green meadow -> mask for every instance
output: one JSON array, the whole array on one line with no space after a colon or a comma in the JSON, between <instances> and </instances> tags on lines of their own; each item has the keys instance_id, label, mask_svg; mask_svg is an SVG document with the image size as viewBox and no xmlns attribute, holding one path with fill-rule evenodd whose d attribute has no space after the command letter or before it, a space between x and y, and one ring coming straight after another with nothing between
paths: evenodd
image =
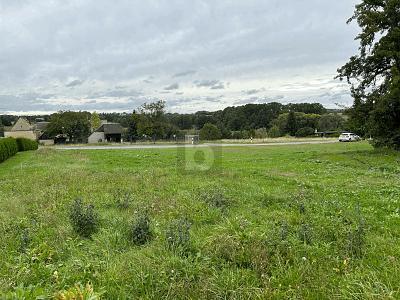
<instances>
[{"instance_id":1,"label":"green meadow","mask_svg":"<svg viewBox=\"0 0 400 300\"><path fill-rule=\"evenodd\" d=\"M81 294L83 299L238 299L400 299L400 153L387 150L374 150L366 141L361 143L246 147L224 147L210 151L191 149L91 150L60 151L46 148L18 154L0 165L0 299L72 299ZM84 205L93 205L96 230L88 237L81 236L74 229L71 213L75 199L82 199ZM148 228L143 231L133 229L143 215L147 217ZM219 159L213 163L207 156L219 152ZM190 166L203 163L207 167L192 171ZM146 237L137 244L137 235Z\"/></svg>"}]
</instances>

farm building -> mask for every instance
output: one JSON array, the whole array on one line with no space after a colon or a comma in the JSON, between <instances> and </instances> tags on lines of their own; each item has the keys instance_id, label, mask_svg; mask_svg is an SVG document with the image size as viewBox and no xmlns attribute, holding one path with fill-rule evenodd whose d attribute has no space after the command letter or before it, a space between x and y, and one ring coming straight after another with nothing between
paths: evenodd
<instances>
[{"instance_id":1,"label":"farm building","mask_svg":"<svg viewBox=\"0 0 400 300\"><path fill-rule=\"evenodd\" d=\"M35 140L37 140L37 135L35 131L34 126L31 125L27 119L23 118L19 118L16 123L12 126L10 127L6 127L4 131L4 136L6 137L21 138L19 137Z\"/></svg>"},{"instance_id":2,"label":"farm building","mask_svg":"<svg viewBox=\"0 0 400 300\"><path fill-rule=\"evenodd\" d=\"M23 118L19 118L13 125L9 127L5 127L4 133L4 137L8 137L19 138L19 137L26 138L34 140L38 140L42 144L53 144L55 141L46 137L45 131L49 123L44 121L36 122L35 124L31 124L27 119Z\"/></svg>"},{"instance_id":3,"label":"farm building","mask_svg":"<svg viewBox=\"0 0 400 300\"><path fill-rule=\"evenodd\" d=\"M106 142L115 142L120 143L122 138L123 128L119 123L104 123L96 130L89 136L88 141L89 144L99 143Z\"/></svg>"}]
</instances>

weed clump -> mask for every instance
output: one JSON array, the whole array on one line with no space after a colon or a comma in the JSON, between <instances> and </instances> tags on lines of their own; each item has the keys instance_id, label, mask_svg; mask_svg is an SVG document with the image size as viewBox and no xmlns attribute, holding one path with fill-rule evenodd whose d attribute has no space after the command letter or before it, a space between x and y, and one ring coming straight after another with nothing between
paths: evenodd
<instances>
[{"instance_id":1,"label":"weed clump","mask_svg":"<svg viewBox=\"0 0 400 300\"><path fill-rule=\"evenodd\" d=\"M172 221L168 227L166 231L166 238L167 244L169 249L176 252L184 254L190 250L190 229L191 225L189 221L185 218L181 218Z\"/></svg>"},{"instance_id":2,"label":"weed clump","mask_svg":"<svg viewBox=\"0 0 400 300\"><path fill-rule=\"evenodd\" d=\"M225 211L227 210L230 204L230 200L225 196L222 190L217 189L215 190L210 190L202 192L200 196L202 200L208 204L209 206Z\"/></svg>"},{"instance_id":3,"label":"weed clump","mask_svg":"<svg viewBox=\"0 0 400 300\"><path fill-rule=\"evenodd\" d=\"M300 227L298 232L299 240L308 245L310 245L312 242L312 230L309 224L305 223L302 223Z\"/></svg>"},{"instance_id":4,"label":"weed clump","mask_svg":"<svg viewBox=\"0 0 400 300\"><path fill-rule=\"evenodd\" d=\"M115 204L117 208L122 209L127 209L131 205L132 199L132 195L130 192L126 191L118 190L114 195Z\"/></svg>"},{"instance_id":5,"label":"weed clump","mask_svg":"<svg viewBox=\"0 0 400 300\"><path fill-rule=\"evenodd\" d=\"M88 238L99 229L99 217L92 204L85 206L83 203L82 199L79 198L75 200L70 208L69 217L74 232L83 237Z\"/></svg>"},{"instance_id":6,"label":"weed clump","mask_svg":"<svg viewBox=\"0 0 400 300\"><path fill-rule=\"evenodd\" d=\"M31 241L31 237L30 236L29 231L26 227L25 229L23 229L21 234L20 241L20 249L19 247L20 252L25 253Z\"/></svg>"},{"instance_id":7,"label":"weed clump","mask_svg":"<svg viewBox=\"0 0 400 300\"><path fill-rule=\"evenodd\" d=\"M358 218L357 222L356 227L348 232L347 251L349 255L357 258L361 258L363 256L365 244L365 238L366 234L365 229L365 222L361 215L359 205L356 210L357 218Z\"/></svg>"},{"instance_id":8,"label":"weed clump","mask_svg":"<svg viewBox=\"0 0 400 300\"><path fill-rule=\"evenodd\" d=\"M130 237L131 241L136 245L140 246L145 244L151 240L153 236L150 225L150 220L146 212L138 217L134 220L131 226Z\"/></svg>"},{"instance_id":9,"label":"weed clump","mask_svg":"<svg viewBox=\"0 0 400 300\"><path fill-rule=\"evenodd\" d=\"M101 294L102 296L103 292L95 292L91 283L87 283L85 287L81 284L79 283L72 287L67 290L57 292L54 296L54 299L58 300L71 299L89 299L94 300L101 299Z\"/></svg>"}]
</instances>

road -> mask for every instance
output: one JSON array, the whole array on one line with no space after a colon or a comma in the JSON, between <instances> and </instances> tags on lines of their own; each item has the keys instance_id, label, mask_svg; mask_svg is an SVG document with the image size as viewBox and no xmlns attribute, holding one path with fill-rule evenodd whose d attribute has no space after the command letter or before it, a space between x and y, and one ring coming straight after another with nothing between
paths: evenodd
<instances>
[{"instance_id":1,"label":"road","mask_svg":"<svg viewBox=\"0 0 400 300\"><path fill-rule=\"evenodd\" d=\"M319 144L326 144L335 143L338 141L315 141L293 142L288 142L266 143L260 143L240 144L236 144L222 143L218 144L210 143L195 145L186 145L182 144L164 145L129 145L111 146L107 145L91 146L56 146L55 149L60 150L115 150L154 149L172 149L180 147L185 147L189 148L198 147L257 147L262 146L267 147L271 146L294 145Z\"/></svg>"}]
</instances>

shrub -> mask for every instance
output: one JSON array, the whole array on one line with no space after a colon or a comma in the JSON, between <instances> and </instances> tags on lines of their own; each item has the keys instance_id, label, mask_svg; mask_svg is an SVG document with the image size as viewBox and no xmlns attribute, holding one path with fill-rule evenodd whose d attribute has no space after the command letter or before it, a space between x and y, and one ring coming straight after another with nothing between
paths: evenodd
<instances>
[{"instance_id":1,"label":"shrub","mask_svg":"<svg viewBox=\"0 0 400 300\"><path fill-rule=\"evenodd\" d=\"M182 254L187 253L190 248L190 229L191 225L189 221L185 218L181 218L173 221L169 226L166 231L166 238L167 244L169 249L177 252Z\"/></svg>"},{"instance_id":2,"label":"shrub","mask_svg":"<svg viewBox=\"0 0 400 300\"><path fill-rule=\"evenodd\" d=\"M276 138L282 136L282 135L278 126L275 125L271 127L268 132L268 137L272 138Z\"/></svg>"},{"instance_id":3,"label":"shrub","mask_svg":"<svg viewBox=\"0 0 400 300\"><path fill-rule=\"evenodd\" d=\"M86 206L83 203L82 199L78 199L75 200L70 209L69 217L74 231L80 236L88 238L94 233L98 230L99 224L99 218L97 214L94 209L94 205L90 204Z\"/></svg>"},{"instance_id":4,"label":"shrub","mask_svg":"<svg viewBox=\"0 0 400 300\"><path fill-rule=\"evenodd\" d=\"M267 129L265 128L258 128L260 129L256 129L255 132L254 136L255 138L259 138L264 139L262 138L267 138L268 134Z\"/></svg>"},{"instance_id":5,"label":"shrub","mask_svg":"<svg viewBox=\"0 0 400 300\"><path fill-rule=\"evenodd\" d=\"M210 123L206 123L200 131L200 139L203 140L217 140L221 138L222 136L220 129L216 126Z\"/></svg>"},{"instance_id":6,"label":"shrub","mask_svg":"<svg viewBox=\"0 0 400 300\"><path fill-rule=\"evenodd\" d=\"M314 135L315 132L313 128L309 127L302 127L304 128L300 128L295 134L296 137L305 137Z\"/></svg>"},{"instance_id":7,"label":"shrub","mask_svg":"<svg viewBox=\"0 0 400 300\"><path fill-rule=\"evenodd\" d=\"M152 239L152 232L150 226L150 220L146 212L134 220L131 227L130 237L132 242L136 245L143 245L145 244Z\"/></svg>"},{"instance_id":8,"label":"shrub","mask_svg":"<svg viewBox=\"0 0 400 300\"><path fill-rule=\"evenodd\" d=\"M12 138L4 138L0 139L0 163L6 160L12 156L13 156L18 152L18 148L16 140Z\"/></svg>"},{"instance_id":9,"label":"shrub","mask_svg":"<svg viewBox=\"0 0 400 300\"><path fill-rule=\"evenodd\" d=\"M16 141L18 146L18 150L19 152L24 151L37 150L38 148L38 142L30 139L24 138L17 138Z\"/></svg>"}]
</instances>

